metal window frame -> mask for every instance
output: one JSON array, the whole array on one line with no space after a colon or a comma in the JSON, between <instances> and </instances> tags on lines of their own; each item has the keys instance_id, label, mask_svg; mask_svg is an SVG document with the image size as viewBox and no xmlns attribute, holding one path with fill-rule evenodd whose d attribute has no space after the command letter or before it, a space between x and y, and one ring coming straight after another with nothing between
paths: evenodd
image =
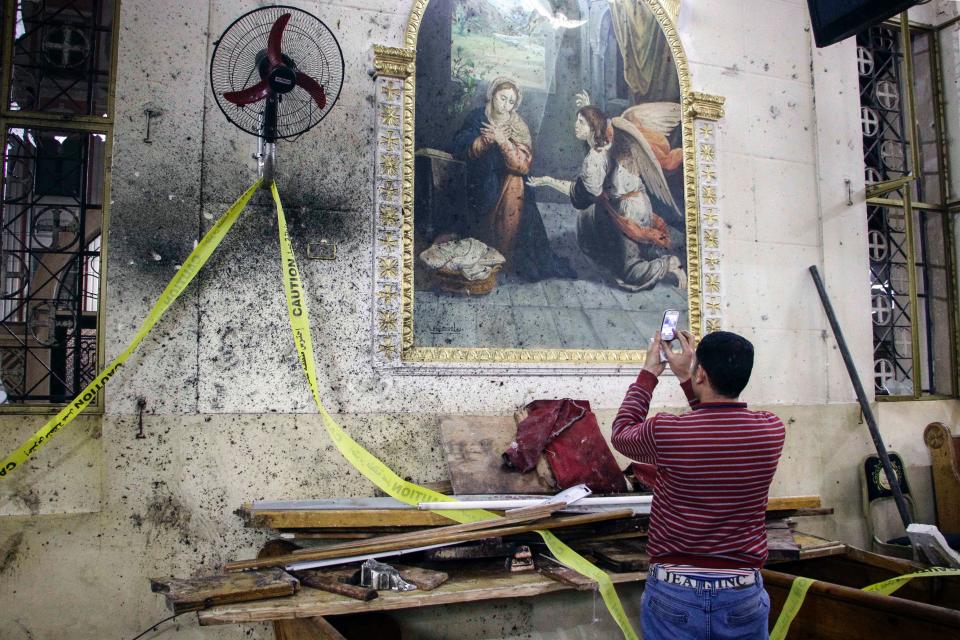
<instances>
[{"instance_id":1,"label":"metal window frame","mask_svg":"<svg viewBox=\"0 0 960 640\"><path fill-rule=\"evenodd\" d=\"M108 234L110 215L111 172L115 107L115 92L118 54L120 17L122 0L114 0L111 42L110 79L107 91L107 116L55 114L9 109L9 103L13 50L12 30L15 24L17 0L3 0L0 8L3 12L2 52L0 63L0 131L6 132L7 127L58 128L91 134L97 133L106 135L103 163L103 196L101 218L100 278L98 292L96 368L98 372L103 369L105 356L106 299L108 270ZM23 405L0 405L0 415L55 415L63 407L63 403L38 403ZM88 415L101 415L104 411L104 393L99 393L97 399L83 412Z\"/></svg>"},{"instance_id":2,"label":"metal window frame","mask_svg":"<svg viewBox=\"0 0 960 640\"><path fill-rule=\"evenodd\" d=\"M950 165L947 150L945 111L943 95L943 78L938 34L945 28L957 22L960 18L948 21L936 27L910 23L907 13L901 13L899 21L901 48L903 52L904 83L907 96L906 107L907 132L912 160L911 179L903 184L903 201L884 197L891 189L875 189L873 195L868 193L867 204L902 207L906 223L907 265L909 281L909 296L912 313L911 331L913 368L913 395L876 396L876 401L891 402L955 399L960 395L960 379L957 348L960 343L956 307L958 296L958 280L956 270L953 235L956 214L960 211L960 201L946 202L953 194L948 194ZM943 226L945 265L948 275L947 291L948 301L948 333L951 343L950 358L952 394L924 393L922 389L923 367L921 360L917 271L914 212L923 210L935 211L943 214ZM917 128L914 60L911 34L918 31L927 32L930 36L930 59L939 167L941 203L915 202L913 198L913 186L917 179L920 166L919 133ZM898 23L886 23L893 27Z\"/></svg>"}]
</instances>

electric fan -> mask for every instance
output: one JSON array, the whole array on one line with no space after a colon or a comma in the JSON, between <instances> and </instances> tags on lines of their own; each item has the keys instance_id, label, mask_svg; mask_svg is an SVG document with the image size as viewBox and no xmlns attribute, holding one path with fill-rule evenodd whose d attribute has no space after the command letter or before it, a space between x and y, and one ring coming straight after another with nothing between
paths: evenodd
<instances>
[{"instance_id":1,"label":"electric fan","mask_svg":"<svg viewBox=\"0 0 960 640\"><path fill-rule=\"evenodd\" d=\"M335 36L322 21L308 12L290 6L269 6L248 12L233 22L215 43L210 69L211 85L218 106L232 124L260 139L259 159L264 188L272 184L275 166L275 144L277 140L294 138L314 127L330 112L340 94L344 73L343 55Z\"/></svg>"}]
</instances>

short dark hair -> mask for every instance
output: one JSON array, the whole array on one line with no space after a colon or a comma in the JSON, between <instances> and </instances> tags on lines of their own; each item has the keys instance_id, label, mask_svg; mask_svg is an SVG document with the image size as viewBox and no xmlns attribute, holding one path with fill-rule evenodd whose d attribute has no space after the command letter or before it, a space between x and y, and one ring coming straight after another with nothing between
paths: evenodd
<instances>
[{"instance_id":1,"label":"short dark hair","mask_svg":"<svg viewBox=\"0 0 960 640\"><path fill-rule=\"evenodd\" d=\"M706 335L697 346L696 353L698 366L703 367L715 392L725 397L732 398L738 397L749 382L754 360L754 346L746 338L731 332L719 331Z\"/></svg>"}]
</instances>

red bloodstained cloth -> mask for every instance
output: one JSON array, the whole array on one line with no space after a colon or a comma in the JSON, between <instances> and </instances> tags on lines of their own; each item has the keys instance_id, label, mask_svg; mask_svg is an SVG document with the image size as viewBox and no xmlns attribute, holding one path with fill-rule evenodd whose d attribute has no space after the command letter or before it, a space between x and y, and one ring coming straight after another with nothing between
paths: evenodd
<instances>
[{"instance_id":1,"label":"red bloodstained cloth","mask_svg":"<svg viewBox=\"0 0 960 640\"><path fill-rule=\"evenodd\" d=\"M537 400L526 406L528 416L518 424L516 440L503 455L506 465L521 472L527 472L535 468L540 455L544 454L560 489L584 483L595 493L611 493L628 491L626 482L606 441L600 432L597 421L587 401L563 399L559 400Z\"/></svg>"}]
</instances>

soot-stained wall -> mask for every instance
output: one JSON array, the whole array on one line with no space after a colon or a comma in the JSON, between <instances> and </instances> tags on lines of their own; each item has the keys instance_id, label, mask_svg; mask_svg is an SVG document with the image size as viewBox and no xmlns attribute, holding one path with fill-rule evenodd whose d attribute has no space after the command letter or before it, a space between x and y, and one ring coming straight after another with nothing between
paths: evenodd
<instances>
[{"instance_id":1,"label":"soot-stained wall","mask_svg":"<svg viewBox=\"0 0 960 640\"><path fill-rule=\"evenodd\" d=\"M273 208L266 193L259 193L202 273L108 386L105 415L79 419L0 487L0 636L14 638L128 638L167 615L148 578L213 573L226 561L254 555L268 533L243 529L232 511L249 500L372 495L373 487L340 458L317 417L294 351L285 314ZM787 444L773 490L774 495L818 494L837 514L805 522L807 530L856 543L865 541L854 464L871 446L806 269L817 263L827 279L864 380L872 375L856 55L850 42L814 52L804 3L800 0L685 2L679 31L690 62L693 89L728 98L719 136L725 323L757 344L757 365L746 400L779 413L788 424ZM437 425L445 414L510 414L533 398L572 397L590 399L606 432L634 369L620 375L418 376L388 374L372 366L372 233L374 118L372 44L401 45L413 0L289 1L323 19L340 38L346 61L346 80L340 101L325 122L298 140L280 145L279 185L308 294L322 398L344 428L403 477L426 483L446 478ZM228 0L122 1L107 274L105 337L108 359L119 353L204 230L256 179L256 141L227 122L209 94L207 67L214 42L231 20L264 2ZM591 595L466 607L406 614L399 619L412 637L615 637L613 625L603 613L595 626ZM923 519L933 519L921 429L929 419L957 422L957 405L946 401L883 406L881 426L888 444L904 452ZM178 638L269 638L267 625L199 628L189 615L178 622ZM43 416L0 418L0 448L11 451L43 423ZM657 409L681 407L684 398L668 377L653 397ZM325 239L337 243L338 258L329 262L306 259L306 245ZM151 126L153 144L143 144L147 103L164 112ZM543 127L569 127L550 111ZM844 177L851 180L854 204L848 205ZM634 614L636 590L623 592Z\"/></svg>"}]
</instances>

